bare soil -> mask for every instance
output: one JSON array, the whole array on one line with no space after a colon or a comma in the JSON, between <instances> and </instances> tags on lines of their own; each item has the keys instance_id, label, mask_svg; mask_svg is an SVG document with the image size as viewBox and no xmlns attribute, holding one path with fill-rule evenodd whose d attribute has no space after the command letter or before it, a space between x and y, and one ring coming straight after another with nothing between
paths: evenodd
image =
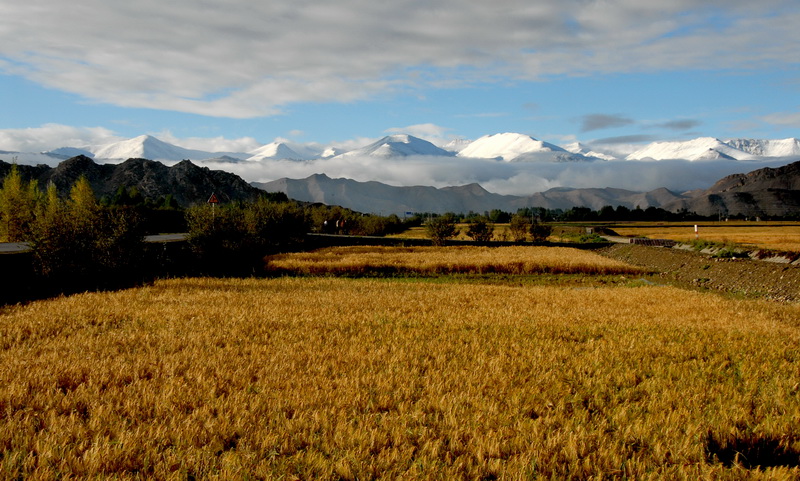
<instances>
[{"instance_id":1,"label":"bare soil","mask_svg":"<svg viewBox=\"0 0 800 481\"><path fill-rule=\"evenodd\" d=\"M789 302L800 302L800 266L788 264L779 264L753 259L737 259L717 258L701 253L666 247L653 247L630 244L617 244L598 250L600 254L652 270L653 274L647 279L652 282L676 285L695 289L719 291L751 298L762 298L776 301Z\"/></svg>"}]
</instances>

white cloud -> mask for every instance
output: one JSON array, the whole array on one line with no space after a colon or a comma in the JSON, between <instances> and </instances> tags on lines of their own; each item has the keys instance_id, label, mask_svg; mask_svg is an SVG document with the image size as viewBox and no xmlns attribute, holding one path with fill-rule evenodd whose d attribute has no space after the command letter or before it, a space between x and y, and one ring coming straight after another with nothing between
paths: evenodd
<instances>
[{"instance_id":1,"label":"white cloud","mask_svg":"<svg viewBox=\"0 0 800 481\"><path fill-rule=\"evenodd\" d=\"M404 127L393 127L385 130L386 133L393 134L408 134L428 141L437 145L443 145L452 140L455 136L449 133L452 129L429 123L424 124L411 125Z\"/></svg>"},{"instance_id":2,"label":"white cloud","mask_svg":"<svg viewBox=\"0 0 800 481\"><path fill-rule=\"evenodd\" d=\"M209 152L249 152L263 145L255 139L251 137L243 137L235 139L228 139L221 136L208 138L198 137L179 138L173 135L172 132L167 130L153 135L162 141L188 149L199 150Z\"/></svg>"},{"instance_id":3,"label":"white cloud","mask_svg":"<svg viewBox=\"0 0 800 481\"><path fill-rule=\"evenodd\" d=\"M123 106L182 111L206 115L245 118L279 113L282 107L295 102L352 101L409 88L490 82L500 78L536 79L552 75L721 68L753 68L797 63L795 47L800 39L800 15L795 0L712 0L699 3L693 0L568 0L472 2L458 0L379 2L368 0L265 2L242 0L215 2L137 0L83 0L79 3L48 0L21 2L2 0L3 26L0 33L0 71L25 77L49 87L78 94L88 99Z\"/></svg>"},{"instance_id":4,"label":"white cloud","mask_svg":"<svg viewBox=\"0 0 800 481\"><path fill-rule=\"evenodd\" d=\"M249 181L266 182L283 178L302 179L314 174L323 173L333 178L347 178L363 182L376 181L395 186L407 186L424 185L442 187L479 183L490 192L511 195L528 195L556 187L592 188L614 187L636 191L648 191L663 187L679 192L695 189L705 189L726 175L751 171L763 167L776 167L791 162L786 159L755 163L744 163L735 161L695 162L675 160L655 162L638 161L552 162L511 162L453 157L414 156L403 158L348 157L299 162L287 160L215 164L203 163L210 167L234 172Z\"/></svg>"},{"instance_id":5,"label":"white cloud","mask_svg":"<svg viewBox=\"0 0 800 481\"><path fill-rule=\"evenodd\" d=\"M771 124L796 128L800 128L800 112L782 112L780 113L775 113L767 115L761 118L764 121Z\"/></svg>"},{"instance_id":6,"label":"white cloud","mask_svg":"<svg viewBox=\"0 0 800 481\"><path fill-rule=\"evenodd\" d=\"M0 129L0 150L27 152L36 152L47 151L62 147L82 147L92 145L97 145L119 141L124 139L112 131L102 127L76 127L58 124L46 124L39 127L15 129Z\"/></svg>"}]
</instances>

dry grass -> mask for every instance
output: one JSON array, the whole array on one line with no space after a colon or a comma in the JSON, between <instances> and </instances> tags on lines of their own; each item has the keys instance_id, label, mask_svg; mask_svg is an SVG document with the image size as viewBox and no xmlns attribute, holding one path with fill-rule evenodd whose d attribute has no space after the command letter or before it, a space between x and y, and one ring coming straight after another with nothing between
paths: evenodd
<instances>
[{"instance_id":1,"label":"dry grass","mask_svg":"<svg viewBox=\"0 0 800 481\"><path fill-rule=\"evenodd\" d=\"M85 294L0 311L0 471L5 479L50 479L59 477L190 479L621 479L798 479L800 448L800 306L734 300L666 287L638 287L573 289L449 283L423 283L381 279L282 278L262 280L172 280L122 292ZM764 469L749 469L757 461Z\"/></svg>"},{"instance_id":2,"label":"dry grass","mask_svg":"<svg viewBox=\"0 0 800 481\"><path fill-rule=\"evenodd\" d=\"M705 224L699 227L699 235L700 239L723 243L730 243L767 249L781 251L800 252L800 225L771 225L767 223L757 223L732 222L709 225ZM693 224L665 224L642 227L635 227L613 226L614 230L621 235L628 236L642 236L650 238L670 239L682 242L694 241L695 237Z\"/></svg>"},{"instance_id":3,"label":"dry grass","mask_svg":"<svg viewBox=\"0 0 800 481\"><path fill-rule=\"evenodd\" d=\"M346 247L328 248L310 252L287 254L272 256L267 259L267 271L274 273L284 273L306 275L384 275L499 274L521 275L542 273L563 274L642 274L643 269L587 251L571 248L524 246L494 247L421 247L407 248L385 247Z\"/></svg>"}]
</instances>

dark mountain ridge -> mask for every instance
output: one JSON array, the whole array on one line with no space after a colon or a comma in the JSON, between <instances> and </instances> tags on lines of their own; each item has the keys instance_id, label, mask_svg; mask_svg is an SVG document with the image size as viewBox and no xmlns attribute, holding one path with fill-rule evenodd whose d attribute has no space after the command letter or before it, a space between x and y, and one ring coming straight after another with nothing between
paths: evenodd
<instances>
[{"instance_id":1,"label":"dark mountain ridge","mask_svg":"<svg viewBox=\"0 0 800 481\"><path fill-rule=\"evenodd\" d=\"M258 197L263 191L252 186L235 174L197 166L187 159L169 167L160 162L137 158L132 158L118 164L98 164L91 158L81 155L63 161L54 168L42 165L35 166L17 165L24 180L36 179L42 188L52 182L62 195L66 195L76 180L82 176L86 176L97 196L113 196L120 187L130 188L135 187L144 198L155 201L170 195L183 207L206 202L213 192L223 202L235 200L250 200ZM4 177L12 168L12 164L0 161L0 178Z\"/></svg>"},{"instance_id":2,"label":"dark mountain ridge","mask_svg":"<svg viewBox=\"0 0 800 481\"><path fill-rule=\"evenodd\" d=\"M684 209L703 215L762 217L783 217L800 215L800 162L795 162L778 168L762 168L746 173L735 174L724 177L707 190L693 192L686 198L664 204L663 208L674 211Z\"/></svg>"}]
</instances>

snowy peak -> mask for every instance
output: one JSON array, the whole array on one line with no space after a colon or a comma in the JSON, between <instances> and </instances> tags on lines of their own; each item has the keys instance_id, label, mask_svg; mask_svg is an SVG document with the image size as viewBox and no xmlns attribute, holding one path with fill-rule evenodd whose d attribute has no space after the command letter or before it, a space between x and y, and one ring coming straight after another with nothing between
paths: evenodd
<instances>
[{"instance_id":1,"label":"snowy peak","mask_svg":"<svg viewBox=\"0 0 800 481\"><path fill-rule=\"evenodd\" d=\"M472 141L467 139L458 138L453 140L442 146L443 149L452 152L456 153L462 150L468 146Z\"/></svg>"},{"instance_id":2,"label":"snowy peak","mask_svg":"<svg viewBox=\"0 0 800 481\"><path fill-rule=\"evenodd\" d=\"M627 156L625 160L641 160L650 159L654 160L677 159L683 159L692 161L699 160L716 160L721 159L752 160L757 156L741 150L718 139L710 137L702 137L688 141L655 142Z\"/></svg>"},{"instance_id":3,"label":"snowy peak","mask_svg":"<svg viewBox=\"0 0 800 481\"><path fill-rule=\"evenodd\" d=\"M144 158L152 160L169 160L178 161L186 159L205 159L214 157L214 154L207 152L182 148L162 141L154 137L147 135L142 135L134 138L97 147L92 150L96 159L117 159Z\"/></svg>"},{"instance_id":4,"label":"snowy peak","mask_svg":"<svg viewBox=\"0 0 800 481\"><path fill-rule=\"evenodd\" d=\"M527 135L516 133L501 133L499 134L487 135L480 138L469 144L458 153L460 157L483 158L500 158L505 161L509 161L518 160L526 155L544 152L555 152L566 153L566 150L553 144L541 141Z\"/></svg>"},{"instance_id":5,"label":"snowy peak","mask_svg":"<svg viewBox=\"0 0 800 481\"><path fill-rule=\"evenodd\" d=\"M272 142L250 152L251 156L246 159L248 161L257 161L269 159L272 160L277 159L306 160L301 155L284 143L280 142Z\"/></svg>"},{"instance_id":6,"label":"snowy peak","mask_svg":"<svg viewBox=\"0 0 800 481\"><path fill-rule=\"evenodd\" d=\"M440 148L429 142L413 136L405 134L395 134L383 138L365 147L342 154L343 157L364 156L389 158L387 157L402 157L422 155L423 156L452 156L453 153Z\"/></svg>"},{"instance_id":7,"label":"snowy peak","mask_svg":"<svg viewBox=\"0 0 800 481\"><path fill-rule=\"evenodd\" d=\"M616 160L616 157L608 154L591 150L591 148L579 142L573 142L573 143L563 146L565 150L574 154L579 154L586 157L590 157L603 160Z\"/></svg>"}]
</instances>

